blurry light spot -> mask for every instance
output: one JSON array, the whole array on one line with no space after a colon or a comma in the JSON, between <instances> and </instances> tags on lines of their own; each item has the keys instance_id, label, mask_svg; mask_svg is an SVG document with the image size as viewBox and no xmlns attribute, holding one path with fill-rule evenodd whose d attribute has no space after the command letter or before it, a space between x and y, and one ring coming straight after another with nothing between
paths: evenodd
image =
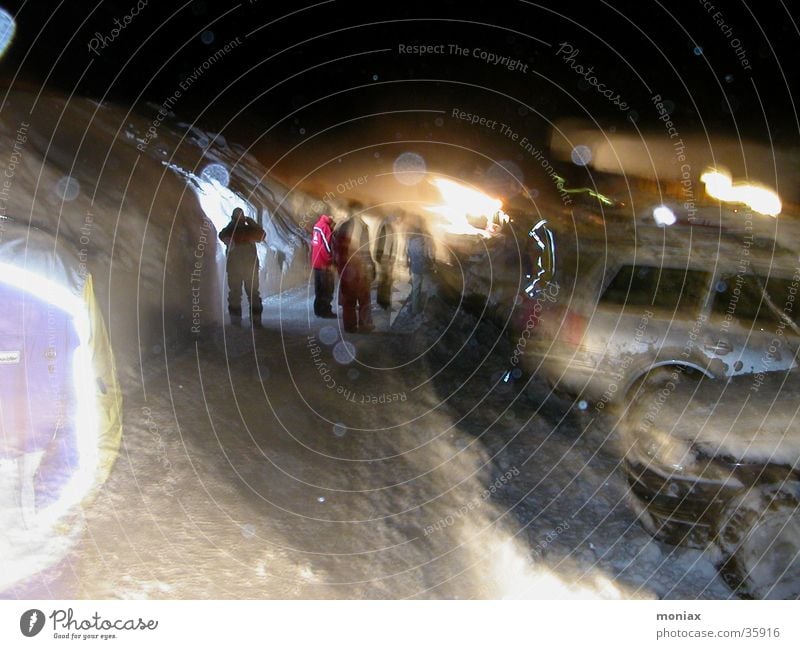
<instances>
[{"instance_id":1,"label":"blurry light spot","mask_svg":"<svg viewBox=\"0 0 800 649\"><path fill-rule=\"evenodd\" d=\"M377 74L375 74L372 76L372 80L374 81L377 81L379 78Z\"/></svg>"},{"instance_id":2,"label":"blurry light spot","mask_svg":"<svg viewBox=\"0 0 800 649\"><path fill-rule=\"evenodd\" d=\"M693 50L693 53L697 56L701 56L703 53L703 48L700 46L695 46Z\"/></svg>"},{"instance_id":3,"label":"blurry light spot","mask_svg":"<svg viewBox=\"0 0 800 649\"><path fill-rule=\"evenodd\" d=\"M342 365L350 364L356 357L356 352L355 347L352 343L345 341L340 341L333 347L333 355L335 360Z\"/></svg>"},{"instance_id":4,"label":"blurry light spot","mask_svg":"<svg viewBox=\"0 0 800 649\"><path fill-rule=\"evenodd\" d=\"M336 328L332 326L326 326L320 329L319 335L320 341L327 345L330 345L334 343L338 340L338 332Z\"/></svg>"},{"instance_id":5,"label":"blurry light spot","mask_svg":"<svg viewBox=\"0 0 800 649\"><path fill-rule=\"evenodd\" d=\"M639 116L638 112L634 110L630 110L627 114L627 119L630 121L634 123L638 122L639 118Z\"/></svg>"},{"instance_id":6,"label":"blurry light spot","mask_svg":"<svg viewBox=\"0 0 800 649\"><path fill-rule=\"evenodd\" d=\"M354 381L358 379L360 375L359 371L355 368L352 368L348 370L347 375L349 379Z\"/></svg>"},{"instance_id":7,"label":"blurry light spot","mask_svg":"<svg viewBox=\"0 0 800 649\"><path fill-rule=\"evenodd\" d=\"M333 431L334 435L338 437L342 437L346 434L347 428L344 424L336 423L333 427Z\"/></svg>"},{"instance_id":8,"label":"blurry light spot","mask_svg":"<svg viewBox=\"0 0 800 649\"><path fill-rule=\"evenodd\" d=\"M668 226L674 224L677 220L675 215L671 209L663 205L662 205L655 208L653 212L653 217L656 224L660 226Z\"/></svg>"},{"instance_id":9,"label":"blurry light spot","mask_svg":"<svg viewBox=\"0 0 800 649\"><path fill-rule=\"evenodd\" d=\"M214 180L224 187L228 187L230 180L230 175L228 170L223 164L217 163L211 163L204 168L201 173L201 178L207 181Z\"/></svg>"},{"instance_id":10,"label":"blurry light spot","mask_svg":"<svg viewBox=\"0 0 800 649\"><path fill-rule=\"evenodd\" d=\"M523 299L521 295L517 295L514 302L516 306L522 305Z\"/></svg>"},{"instance_id":11,"label":"blurry light spot","mask_svg":"<svg viewBox=\"0 0 800 649\"><path fill-rule=\"evenodd\" d=\"M158 354L161 352L161 348L162 349L160 345L154 345L151 350L153 354Z\"/></svg>"},{"instance_id":12,"label":"blurry light spot","mask_svg":"<svg viewBox=\"0 0 800 649\"><path fill-rule=\"evenodd\" d=\"M375 159L380 157L380 153L376 151L374 154Z\"/></svg>"},{"instance_id":13,"label":"blurry light spot","mask_svg":"<svg viewBox=\"0 0 800 649\"><path fill-rule=\"evenodd\" d=\"M725 202L745 204L753 210L761 214L772 216L778 216L783 208L778 194L768 188L750 183L733 183L730 174L712 169L703 173L699 179L705 184L706 193L713 198Z\"/></svg>"},{"instance_id":14,"label":"blurry light spot","mask_svg":"<svg viewBox=\"0 0 800 649\"><path fill-rule=\"evenodd\" d=\"M201 40L204 44L209 45L214 42L215 38L213 31L207 30L201 34Z\"/></svg>"},{"instance_id":15,"label":"blurry light spot","mask_svg":"<svg viewBox=\"0 0 800 649\"><path fill-rule=\"evenodd\" d=\"M70 176L63 176L58 182L56 186L56 194L62 199L67 202L75 200L78 196L80 192L80 183L74 178Z\"/></svg>"},{"instance_id":16,"label":"blurry light spot","mask_svg":"<svg viewBox=\"0 0 800 649\"><path fill-rule=\"evenodd\" d=\"M521 377L522 375L522 370L518 368L515 368L512 372L512 377L516 379Z\"/></svg>"},{"instance_id":17,"label":"blurry light spot","mask_svg":"<svg viewBox=\"0 0 800 649\"><path fill-rule=\"evenodd\" d=\"M14 20L8 12L4 9L0 8L0 58L4 55L13 40L16 30L16 25Z\"/></svg>"},{"instance_id":18,"label":"blurry light spot","mask_svg":"<svg viewBox=\"0 0 800 649\"><path fill-rule=\"evenodd\" d=\"M724 78L727 83L729 83L729 84L734 82L735 78L733 74L726 74Z\"/></svg>"},{"instance_id":19,"label":"blurry light spot","mask_svg":"<svg viewBox=\"0 0 800 649\"><path fill-rule=\"evenodd\" d=\"M250 524L245 524L241 526L241 533L244 538L253 538L256 534L256 529L254 525Z\"/></svg>"},{"instance_id":20,"label":"blurry light spot","mask_svg":"<svg viewBox=\"0 0 800 649\"><path fill-rule=\"evenodd\" d=\"M588 402L585 400L580 400L578 403L578 408L581 410L586 410L588 407Z\"/></svg>"},{"instance_id":21,"label":"blurry light spot","mask_svg":"<svg viewBox=\"0 0 800 649\"><path fill-rule=\"evenodd\" d=\"M439 127L443 126L444 122L443 118L439 117L438 117L434 120L434 124L438 127Z\"/></svg>"},{"instance_id":22,"label":"blurry light spot","mask_svg":"<svg viewBox=\"0 0 800 649\"><path fill-rule=\"evenodd\" d=\"M592 161L592 153L590 148L585 145L577 145L572 150L571 155L571 159L574 164L581 166L586 166Z\"/></svg>"},{"instance_id":23,"label":"blurry light spot","mask_svg":"<svg viewBox=\"0 0 800 649\"><path fill-rule=\"evenodd\" d=\"M488 184L488 189L496 193L516 194L519 193L524 181L524 174L521 168L515 162L508 160L501 160L492 164L486 173L485 177Z\"/></svg>"},{"instance_id":24,"label":"blurry light spot","mask_svg":"<svg viewBox=\"0 0 800 649\"><path fill-rule=\"evenodd\" d=\"M303 135L306 133L306 129L304 128L300 128L299 131L300 134Z\"/></svg>"},{"instance_id":25,"label":"blurry light spot","mask_svg":"<svg viewBox=\"0 0 800 649\"><path fill-rule=\"evenodd\" d=\"M317 498L317 501L320 503L324 503L326 499L322 496L321 496Z\"/></svg>"},{"instance_id":26,"label":"blurry light spot","mask_svg":"<svg viewBox=\"0 0 800 649\"><path fill-rule=\"evenodd\" d=\"M422 156L414 152L404 152L397 157L393 164L393 171L395 179L400 183L404 185L411 186L418 184L425 176L427 172L426 162Z\"/></svg>"},{"instance_id":27,"label":"blurry light spot","mask_svg":"<svg viewBox=\"0 0 800 649\"><path fill-rule=\"evenodd\" d=\"M727 284L728 283L723 280L719 280L721 281L718 281L715 288L716 292L721 293L722 293L726 291L728 286Z\"/></svg>"},{"instance_id":28,"label":"blurry light spot","mask_svg":"<svg viewBox=\"0 0 800 649\"><path fill-rule=\"evenodd\" d=\"M502 207L502 202L480 191L445 178L435 178L431 182L439 191L442 197L442 204L425 208L441 216L443 220L441 227L452 234L472 234L484 236L490 236L485 229L477 228L470 223L468 217L485 217L489 219L493 218Z\"/></svg>"}]
</instances>

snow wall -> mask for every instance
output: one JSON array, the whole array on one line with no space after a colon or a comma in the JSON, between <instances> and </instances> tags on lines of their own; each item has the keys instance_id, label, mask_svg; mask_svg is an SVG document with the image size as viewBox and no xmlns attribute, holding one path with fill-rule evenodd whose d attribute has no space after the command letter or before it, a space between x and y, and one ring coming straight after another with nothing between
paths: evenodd
<instances>
[{"instance_id":1,"label":"snow wall","mask_svg":"<svg viewBox=\"0 0 800 649\"><path fill-rule=\"evenodd\" d=\"M269 177L255 159L238 146L152 110L152 114L136 114L119 107L82 98L11 91L0 106L0 214L37 227L72 245L81 262L94 277L96 295L106 320L122 380L137 378L139 365L163 356L164 348L189 342L222 319L224 303L224 248L217 240L217 230L237 204L263 223L269 237L262 249L262 294L266 295L308 282L307 236L320 205L303 194L291 192Z\"/></svg>"}]
</instances>

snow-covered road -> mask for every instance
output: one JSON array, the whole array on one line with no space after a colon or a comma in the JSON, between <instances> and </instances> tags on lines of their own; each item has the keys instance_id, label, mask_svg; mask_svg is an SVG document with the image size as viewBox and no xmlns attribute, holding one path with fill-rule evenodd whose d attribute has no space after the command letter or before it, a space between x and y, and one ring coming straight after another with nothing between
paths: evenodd
<instances>
[{"instance_id":1,"label":"snow-covered road","mask_svg":"<svg viewBox=\"0 0 800 649\"><path fill-rule=\"evenodd\" d=\"M123 447L111 477L85 515L83 536L58 564L6 593L9 597L108 598L398 598L731 597L708 558L694 550L679 550L651 541L626 504L626 482L607 441L608 425L590 420L536 383L499 384L505 343L461 313L447 325L424 327L414 334L390 333L384 320L370 336L340 334L337 321L309 318L307 292L302 288L265 300L265 329L207 328L187 350L154 353L151 372L125 396Z\"/></svg>"}]
</instances>

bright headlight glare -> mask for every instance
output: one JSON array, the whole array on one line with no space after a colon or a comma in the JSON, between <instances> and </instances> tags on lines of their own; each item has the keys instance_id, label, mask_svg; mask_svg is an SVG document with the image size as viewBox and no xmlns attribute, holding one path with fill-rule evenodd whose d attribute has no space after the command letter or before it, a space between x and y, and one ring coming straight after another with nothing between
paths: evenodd
<instances>
[{"instance_id":1,"label":"bright headlight glare","mask_svg":"<svg viewBox=\"0 0 800 649\"><path fill-rule=\"evenodd\" d=\"M779 215L782 209L782 205L779 196L771 189L753 183L734 183L729 174L716 170L708 170L701 175L700 180L705 184L706 192L711 197L724 202L744 204L754 211L764 215L775 216Z\"/></svg>"}]
</instances>

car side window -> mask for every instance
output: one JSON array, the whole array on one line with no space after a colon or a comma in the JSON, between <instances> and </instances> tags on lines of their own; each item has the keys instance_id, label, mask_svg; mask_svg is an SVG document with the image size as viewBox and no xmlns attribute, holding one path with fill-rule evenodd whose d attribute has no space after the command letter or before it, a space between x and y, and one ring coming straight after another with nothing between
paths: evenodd
<instances>
[{"instance_id":1,"label":"car side window","mask_svg":"<svg viewBox=\"0 0 800 649\"><path fill-rule=\"evenodd\" d=\"M707 290L710 279L710 273L701 271L640 265L626 265L621 267L606 289L601 299L601 303L682 312L696 312L700 307Z\"/></svg>"},{"instance_id":2,"label":"car side window","mask_svg":"<svg viewBox=\"0 0 800 649\"><path fill-rule=\"evenodd\" d=\"M738 274L733 273L721 276L715 287L715 296L712 307L712 313L726 318L738 320L742 326L764 325L775 326L788 316L796 324L800 322L800 304L796 305L794 298L798 287L789 279L774 277L767 277L750 274Z\"/></svg>"}]
</instances>

